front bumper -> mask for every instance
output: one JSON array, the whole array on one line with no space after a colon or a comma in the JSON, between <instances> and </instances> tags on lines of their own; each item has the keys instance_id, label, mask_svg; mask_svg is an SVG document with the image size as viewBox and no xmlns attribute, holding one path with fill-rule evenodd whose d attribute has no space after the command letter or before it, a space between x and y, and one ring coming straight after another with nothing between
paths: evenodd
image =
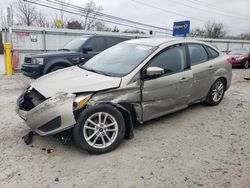
<instances>
[{"instance_id":1,"label":"front bumper","mask_svg":"<svg viewBox=\"0 0 250 188\"><path fill-rule=\"evenodd\" d=\"M26 76L34 78L38 78L38 77L42 76L43 71L43 67L45 66L38 64L34 64L24 63L21 68L22 73Z\"/></svg>"},{"instance_id":2,"label":"front bumper","mask_svg":"<svg viewBox=\"0 0 250 188\"><path fill-rule=\"evenodd\" d=\"M22 109L21 101L23 96L21 95L17 102L16 111L17 113L33 131L37 133L42 136L52 135L63 131L73 127L76 123L75 118L73 112L73 103L75 96L74 94L59 93L54 97L52 97L44 101L33 108L29 110Z\"/></svg>"}]
</instances>

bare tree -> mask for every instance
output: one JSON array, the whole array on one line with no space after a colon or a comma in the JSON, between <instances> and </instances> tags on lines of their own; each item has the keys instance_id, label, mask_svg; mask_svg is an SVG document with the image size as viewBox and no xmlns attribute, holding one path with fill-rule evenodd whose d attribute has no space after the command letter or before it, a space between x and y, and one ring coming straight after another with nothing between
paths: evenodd
<instances>
[{"instance_id":1,"label":"bare tree","mask_svg":"<svg viewBox=\"0 0 250 188\"><path fill-rule=\"evenodd\" d=\"M76 20L72 21L67 22L67 28L70 29L82 29L82 27L81 23L80 23Z\"/></svg>"},{"instance_id":2,"label":"bare tree","mask_svg":"<svg viewBox=\"0 0 250 188\"><path fill-rule=\"evenodd\" d=\"M15 4L16 16L19 23L20 24L26 25L29 26L34 24L37 18L37 14L36 7L33 5L29 3L22 0L16 0Z\"/></svg>"},{"instance_id":3,"label":"bare tree","mask_svg":"<svg viewBox=\"0 0 250 188\"><path fill-rule=\"evenodd\" d=\"M242 33L244 34L240 34L239 38L243 40L250 40L250 33Z\"/></svg>"},{"instance_id":4,"label":"bare tree","mask_svg":"<svg viewBox=\"0 0 250 188\"><path fill-rule=\"evenodd\" d=\"M225 27L223 23L217 23L214 21L210 21L205 24L205 36L208 38L223 38L225 37L227 33L225 29Z\"/></svg>"},{"instance_id":5,"label":"bare tree","mask_svg":"<svg viewBox=\"0 0 250 188\"><path fill-rule=\"evenodd\" d=\"M43 15L41 11L38 12L40 13L38 13L36 22L39 27L47 27L49 24L47 20L47 19L44 14Z\"/></svg>"},{"instance_id":6,"label":"bare tree","mask_svg":"<svg viewBox=\"0 0 250 188\"><path fill-rule=\"evenodd\" d=\"M106 25L106 24L102 22L98 21L94 23L93 23L90 28L90 30L101 31L109 31L109 32L113 30L109 27L107 26Z\"/></svg>"},{"instance_id":7,"label":"bare tree","mask_svg":"<svg viewBox=\"0 0 250 188\"><path fill-rule=\"evenodd\" d=\"M91 0L86 4L85 9L85 11L82 11L82 15L84 18L83 29L86 30L90 30L92 26L93 26L96 21L96 17L100 11L101 12L103 10L102 6L97 6L93 0Z\"/></svg>"},{"instance_id":8,"label":"bare tree","mask_svg":"<svg viewBox=\"0 0 250 188\"><path fill-rule=\"evenodd\" d=\"M125 33L129 33L138 34L147 34L143 31L141 31L137 29L131 29L133 30L127 29L123 32Z\"/></svg>"},{"instance_id":9,"label":"bare tree","mask_svg":"<svg viewBox=\"0 0 250 188\"><path fill-rule=\"evenodd\" d=\"M191 31L189 35L189 36L194 37L214 38L225 38L227 33L227 32L223 23L218 22L218 23L214 21L208 21L204 26L204 28L196 28Z\"/></svg>"},{"instance_id":10,"label":"bare tree","mask_svg":"<svg viewBox=\"0 0 250 188\"><path fill-rule=\"evenodd\" d=\"M192 30L191 30L189 34L190 37L205 37L205 30L204 29L196 28Z\"/></svg>"}]
</instances>

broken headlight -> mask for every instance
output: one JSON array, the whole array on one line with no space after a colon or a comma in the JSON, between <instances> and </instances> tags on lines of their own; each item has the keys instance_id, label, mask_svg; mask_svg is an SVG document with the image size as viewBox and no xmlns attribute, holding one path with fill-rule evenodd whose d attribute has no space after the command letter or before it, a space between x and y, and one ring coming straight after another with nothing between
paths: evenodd
<instances>
[{"instance_id":1,"label":"broken headlight","mask_svg":"<svg viewBox=\"0 0 250 188\"><path fill-rule=\"evenodd\" d=\"M80 109L85 106L85 105L88 101L90 99L91 95L77 95L75 98L73 105L73 109L74 111Z\"/></svg>"}]
</instances>

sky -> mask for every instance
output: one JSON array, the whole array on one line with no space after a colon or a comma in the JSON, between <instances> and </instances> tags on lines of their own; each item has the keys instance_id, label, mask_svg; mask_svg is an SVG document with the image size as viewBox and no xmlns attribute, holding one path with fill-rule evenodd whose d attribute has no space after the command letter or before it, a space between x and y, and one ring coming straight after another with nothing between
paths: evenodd
<instances>
[{"instance_id":1,"label":"sky","mask_svg":"<svg viewBox=\"0 0 250 188\"><path fill-rule=\"evenodd\" d=\"M103 13L109 14L114 16L123 18L156 26L172 29L174 21L191 20L191 29L198 27L202 28L207 21L212 21L221 22L224 24L229 35L237 35L243 33L250 33L250 0L180 0L111 0L94 0L96 4L103 7ZM88 0L68 0L72 4L84 7ZM3 11L7 8L8 2L12 2L15 0L0 0L0 7ZM38 7L48 17L55 13L53 10L49 10L45 8ZM118 26L119 29L124 27Z\"/></svg>"}]
</instances>

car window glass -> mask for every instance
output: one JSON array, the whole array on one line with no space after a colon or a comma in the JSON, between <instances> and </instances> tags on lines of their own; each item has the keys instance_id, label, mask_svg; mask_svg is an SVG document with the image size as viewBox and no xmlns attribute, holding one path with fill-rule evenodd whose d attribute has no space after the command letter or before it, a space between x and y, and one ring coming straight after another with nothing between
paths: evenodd
<instances>
[{"instance_id":1,"label":"car window glass","mask_svg":"<svg viewBox=\"0 0 250 188\"><path fill-rule=\"evenodd\" d=\"M91 38L88 42L87 45L90 45L91 46L93 50L91 51L96 52L100 52L106 49L105 44L105 39L101 37L95 37Z\"/></svg>"},{"instance_id":2,"label":"car window glass","mask_svg":"<svg viewBox=\"0 0 250 188\"><path fill-rule=\"evenodd\" d=\"M189 44L188 46L190 57L191 65L195 65L199 64L208 60L208 56L206 51L202 45L198 44Z\"/></svg>"},{"instance_id":3,"label":"car window glass","mask_svg":"<svg viewBox=\"0 0 250 188\"><path fill-rule=\"evenodd\" d=\"M172 47L163 52L158 55L150 62L148 67L159 67L164 69L166 73L172 73L181 71L187 68L187 64L185 51L185 47L183 46L180 46L176 47Z\"/></svg>"},{"instance_id":4,"label":"car window glass","mask_svg":"<svg viewBox=\"0 0 250 188\"><path fill-rule=\"evenodd\" d=\"M100 53L92 58L84 64L79 67L81 67L85 69L90 70L97 72L101 72L108 75L121 77L126 75L136 68L140 63L152 53L156 50L156 47L144 45L134 44L128 44L124 43L126 44L119 44L107 49L101 53Z\"/></svg>"},{"instance_id":5,"label":"car window glass","mask_svg":"<svg viewBox=\"0 0 250 188\"><path fill-rule=\"evenodd\" d=\"M108 48L121 42L125 41L126 39L115 37L107 37L106 40L107 44L107 48Z\"/></svg>"},{"instance_id":6,"label":"car window glass","mask_svg":"<svg viewBox=\"0 0 250 188\"><path fill-rule=\"evenodd\" d=\"M219 53L215 50L210 47L206 46L206 47L208 50L211 56L211 58L215 58L219 56Z\"/></svg>"},{"instance_id":7,"label":"car window glass","mask_svg":"<svg viewBox=\"0 0 250 188\"><path fill-rule=\"evenodd\" d=\"M85 37L77 38L67 43L63 48L63 49L67 49L70 50L75 51L79 50L82 45L83 45L88 38L88 36Z\"/></svg>"}]
</instances>

